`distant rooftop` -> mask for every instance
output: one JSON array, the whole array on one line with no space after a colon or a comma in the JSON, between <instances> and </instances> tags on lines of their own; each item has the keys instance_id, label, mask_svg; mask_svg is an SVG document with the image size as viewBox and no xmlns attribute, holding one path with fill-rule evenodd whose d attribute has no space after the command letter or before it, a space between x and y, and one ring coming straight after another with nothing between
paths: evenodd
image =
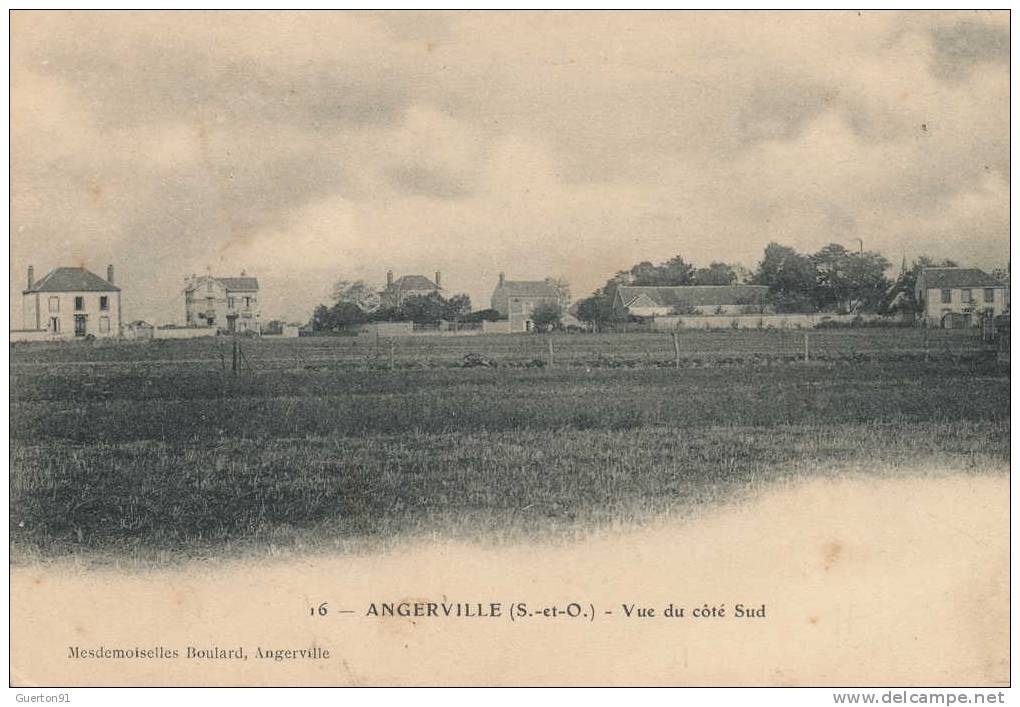
<instances>
[{"instance_id":1,"label":"distant rooftop","mask_svg":"<svg viewBox=\"0 0 1020 707\"><path fill-rule=\"evenodd\" d=\"M434 282L428 278L422 275L405 275L395 280L387 289L403 290L437 290L441 288Z\"/></svg>"},{"instance_id":2,"label":"distant rooftop","mask_svg":"<svg viewBox=\"0 0 1020 707\"><path fill-rule=\"evenodd\" d=\"M504 293L509 296L522 297L558 297L559 291L554 283L546 280L540 281L524 281L504 280L497 286L496 291Z\"/></svg>"},{"instance_id":3,"label":"distant rooftop","mask_svg":"<svg viewBox=\"0 0 1020 707\"><path fill-rule=\"evenodd\" d=\"M222 284L226 290L234 292L241 291L259 291L259 286L257 278L245 276L237 277L201 276L191 281L186 289L189 291L197 287L200 282L210 279L214 280Z\"/></svg>"}]
</instances>

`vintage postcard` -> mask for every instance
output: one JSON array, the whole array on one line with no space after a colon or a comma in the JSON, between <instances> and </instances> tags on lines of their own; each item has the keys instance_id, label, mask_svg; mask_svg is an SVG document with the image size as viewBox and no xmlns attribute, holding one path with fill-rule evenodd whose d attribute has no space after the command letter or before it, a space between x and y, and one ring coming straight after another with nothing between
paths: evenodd
<instances>
[{"instance_id":1,"label":"vintage postcard","mask_svg":"<svg viewBox=\"0 0 1020 707\"><path fill-rule=\"evenodd\" d=\"M854 688L958 688L974 702L997 704L1009 684L1010 202L1010 12L754 11L557 12L13 11L10 21L10 685L21 689L97 686L604 686L796 687Z\"/></svg>"}]
</instances>

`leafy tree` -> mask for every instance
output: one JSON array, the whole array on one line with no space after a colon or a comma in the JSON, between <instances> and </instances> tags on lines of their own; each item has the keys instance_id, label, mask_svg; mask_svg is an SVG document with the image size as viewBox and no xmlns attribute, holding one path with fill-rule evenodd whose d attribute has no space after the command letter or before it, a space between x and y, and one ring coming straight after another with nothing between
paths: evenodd
<instances>
[{"instance_id":1,"label":"leafy tree","mask_svg":"<svg viewBox=\"0 0 1020 707\"><path fill-rule=\"evenodd\" d=\"M700 268L694 271L692 278L692 284L699 285L733 285L737 280L737 273L733 266L720 262L713 262L706 268Z\"/></svg>"},{"instance_id":2,"label":"leafy tree","mask_svg":"<svg viewBox=\"0 0 1020 707\"><path fill-rule=\"evenodd\" d=\"M816 302L820 308L832 308L838 311L853 311L877 308L890 284L884 273L891 266L885 257L875 252L850 252L838 244L829 244L810 257L817 271Z\"/></svg>"},{"instance_id":3,"label":"leafy tree","mask_svg":"<svg viewBox=\"0 0 1020 707\"><path fill-rule=\"evenodd\" d=\"M815 311L814 295L817 284L815 266L811 259L797 252L792 248L772 242L765 249L763 256L752 279L753 284L769 286L771 303L781 312L806 312Z\"/></svg>"},{"instance_id":4,"label":"leafy tree","mask_svg":"<svg viewBox=\"0 0 1020 707\"><path fill-rule=\"evenodd\" d=\"M686 262L682 256L678 255L657 266L646 260L635 265L625 274L629 275L629 284L636 286L677 286L693 284L694 267Z\"/></svg>"},{"instance_id":5,"label":"leafy tree","mask_svg":"<svg viewBox=\"0 0 1020 707\"><path fill-rule=\"evenodd\" d=\"M447 304L439 293L435 292L426 295L416 295L405 298L397 309L399 319L412 321L418 324L433 324L443 320L447 310Z\"/></svg>"},{"instance_id":6,"label":"leafy tree","mask_svg":"<svg viewBox=\"0 0 1020 707\"><path fill-rule=\"evenodd\" d=\"M348 327L354 326L365 322L367 318L357 305L347 302L338 302L331 307L320 305L314 310L312 321L313 331L330 332L336 332Z\"/></svg>"},{"instance_id":7,"label":"leafy tree","mask_svg":"<svg viewBox=\"0 0 1020 707\"><path fill-rule=\"evenodd\" d=\"M445 299L440 296L440 299L443 303L443 319L447 321L460 322L471 312L471 304L470 297L465 294L457 294Z\"/></svg>"},{"instance_id":8,"label":"leafy tree","mask_svg":"<svg viewBox=\"0 0 1020 707\"><path fill-rule=\"evenodd\" d=\"M685 261L679 254L664 263L659 267L660 273L660 282L653 284L658 284L662 286L676 286L689 285L693 283L693 275L695 270L693 266Z\"/></svg>"},{"instance_id":9,"label":"leafy tree","mask_svg":"<svg viewBox=\"0 0 1020 707\"><path fill-rule=\"evenodd\" d=\"M562 309L558 303L550 302L540 302L534 309L531 314L531 318L537 331L543 332L560 327L562 316Z\"/></svg>"},{"instance_id":10,"label":"leafy tree","mask_svg":"<svg viewBox=\"0 0 1020 707\"><path fill-rule=\"evenodd\" d=\"M498 321L504 318L497 310L489 308L488 309L480 310L468 313L463 318L464 322Z\"/></svg>"},{"instance_id":11,"label":"leafy tree","mask_svg":"<svg viewBox=\"0 0 1020 707\"><path fill-rule=\"evenodd\" d=\"M599 294L595 294L586 298L579 300L576 307L576 314L578 319L596 327L600 322L605 320L604 313L604 306L602 298Z\"/></svg>"},{"instance_id":12,"label":"leafy tree","mask_svg":"<svg viewBox=\"0 0 1020 707\"><path fill-rule=\"evenodd\" d=\"M322 331L332 331L329 313L329 307L322 305L318 305L313 312L311 320L312 330L317 332Z\"/></svg>"},{"instance_id":13,"label":"leafy tree","mask_svg":"<svg viewBox=\"0 0 1020 707\"><path fill-rule=\"evenodd\" d=\"M1010 266L1008 262L1005 268L1000 267L992 270L991 275L1004 284L1008 286L1010 283Z\"/></svg>"},{"instance_id":14,"label":"leafy tree","mask_svg":"<svg viewBox=\"0 0 1020 707\"><path fill-rule=\"evenodd\" d=\"M563 277L551 279L549 282L555 287L557 294L557 299L561 310L565 311L570 307L571 301L571 292L569 282Z\"/></svg>"},{"instance_id":15,"label":"leafy tree","mask_svg":"<svg viewBox=\"0 0 1020 707\"><path fill-rule=\"evenodd\" d=\"M332 299L334 303L344 302L356 305L363 313L371 313L377 310L381 304L381 297L376 288L362 280L351 281L347 280L339 280L334 285L332 292Z\"/></svg>"}]
</instances>

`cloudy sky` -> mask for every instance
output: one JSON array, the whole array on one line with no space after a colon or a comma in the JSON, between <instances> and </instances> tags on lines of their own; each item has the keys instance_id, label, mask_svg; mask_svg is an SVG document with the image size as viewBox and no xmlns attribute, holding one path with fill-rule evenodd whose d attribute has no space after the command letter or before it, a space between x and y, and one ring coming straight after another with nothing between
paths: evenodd
<instances>
[{"instance_id":1,"label":"cloudy sky","mask_svg":"<svg viewBox=\"0 0 1020 707\"><path fill-rule=\"evenodd\" d=\"M264 317L304 320L338 277L383 282L388 267L400 274L443 272L444 285L485 307L500 269L516 280L564 276L577 296L588 293L619 268L680 253L698 265L721 259L753 267L770 240L811 252L830 242L879 250L894 262L923 252L986 268L1006 263L1009 239L1008 13L310 13L147 13L15 12L11 24L11 270L12 318L29 263L39 276L58 265L84 265L99 273L115 262L127 317L166 323L183 319L182 284L187 273L256 274L264 287Z\"/></svg>"}]
</instances>

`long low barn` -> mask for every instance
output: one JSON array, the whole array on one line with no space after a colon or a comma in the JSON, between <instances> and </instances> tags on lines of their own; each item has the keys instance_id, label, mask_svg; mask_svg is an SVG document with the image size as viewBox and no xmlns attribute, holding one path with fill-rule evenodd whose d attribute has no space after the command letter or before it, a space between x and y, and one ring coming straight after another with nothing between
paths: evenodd
<instances>
[{"instance_id":1,"label":"long low barn","mask_svg":"<svg viewBox=\"0 0 1020 707\"><path fill-rule=\"evenodd\" d=\"M757 308L760 312L764 306L769 289L765 286L747 285L693 285L689 286L618 286L613 306L615 312L632 316L645 317L687 313L694 311L700 314L738 314L747 313L749 308Z\"/></svg>"}]
</instances>

